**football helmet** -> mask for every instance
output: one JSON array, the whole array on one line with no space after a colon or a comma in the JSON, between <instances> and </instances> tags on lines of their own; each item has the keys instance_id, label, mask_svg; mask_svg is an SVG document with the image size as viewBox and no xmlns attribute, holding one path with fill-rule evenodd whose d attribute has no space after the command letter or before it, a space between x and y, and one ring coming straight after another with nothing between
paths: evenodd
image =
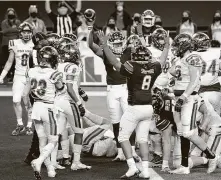
<instances>
[{"instance_id":1,"label":"football helmet","mask_svg":"<svg viewBox=\"0 0 221 180\"><path fill-rule=\"evenodd\" d=\"M76 64L79 65L80 61L80 52L78 48L73 44L67 44L63 46L60 51L60 57L63 63L64 62L71 62Z\"/></svg>"},{"instance_id":2,"label":"football helmet","mask_svg":"<svg viewBox=\"0 0 221 180\"><path fill-rule=\"evenodd\" d=\"M96 17L96 12L92 9L87 9L84 11L84 15L85 19L89 22L91 22L95 21Z\"/></svg>"},{"instance_id":3,"label":"football helmet","mask_svg":"<svg viewBox=\"0 0 221 180\"><path fill-rule=\"evenodd\" d=\"M71 43L71 44L75 44L75 42L70 38L66 37L62 37L62 39L61 37L57 43L57 50L60 54L61 49L62 51L63 46L64 46Z\"/></svg>"},{"instance_id":4,"label":"football helmet","mask_svg":"<svg viewBox=\"0 0 221 180\"><path fill-rule=\"evenodd\" d=\"M42 47L47 46L49 45L48 41L46 39L47 36L43 33L41 32L37 32L34 36L33 34L32 40L35 46L34 47L35 50L40 50Z\"/></svg>"},{"instance_id":5,"label":"football helmet","mask_svg":"<svg viewBox=\"0 0 221 180\"><path fill-rule=\"evenodd\" d=\"M142 44L140 39L139 36L134 34L134 35L129 36L127 40L127 45L129 46L136 47Z\"/></svg>"},{"instance_id":6,"label":"football helmet","mask_svg":"<svg viewBox=\"0 0 221 180\"><path fill-rule=\"evenodd\" d=\"M69 33L63 35L65 36L62 37L66 37L72 39L74 41L75 45L79 47L79 44L77 36L74 34L67 34Z\"/></svg>"},{"instance_id":7,"label":"football helmet","mask_svg":"<svg viewBox=\"0 0 221 180\"><path fill-rule=\"evenodd\" d=\"M194 50L197 51L204 51L208 49L209 47L210 49L210 45L211 45L209 36L204 33L200 32L196 33L195 33L192 38L193 40Z\"/></svg>"},{"instance_id":8,"label":"football helmet","mask_svg":"<svg viewBox=\"0 0 221 180\"><path fill-rule=\"evenodd\" d=\"M127 46L127 41L125 37L122 33L123 32L117 31L114 32L109 35L109 39L107 40L107 44L113 53L117 55L121 55L126 48Z\"/></svg>"},{"instance_id":9,"label":"football helmet","mask_svg":"<svg viewBox=\"0 0 221 180\"><path fill-rule=\"evenodd\" d=\"M33 33L33 28L29 23L25 22L21 24L18 29L20 38L25 41L30 41L32 39Z\"/></svg>"},{"instance_id":10,"label":"football helmet","mask_svg":"<svg viewBox=\"0 0 221 180\"><path fill-rule=\"evenodd\" d=\"M145 10L142 14L141 17L141 21L142 25L149 28L150 27L154 26L155 20L155 15L153 11L148 9L149 10Z\"/></svg>"},{"instance_id":11,"label":"football helmet","mask_svg":"<svg viewBox=\"0 0 221 180\"><path fill-rule=\"evenodd\" d=\"M187 34L181 34L177 35L174 39L174 41L173 41L171 50L174 55L175 56L179 57L183 57L184 53L188 51L188 49L191 53L193 50L193 45L191 36Z\"/></svg>"},{"instance_id":12,"label":"football helmet","mask_svg":"<svg viewBox=\"0 0 221 180\"><path fill-rule=\"evenodd\" d=\"M38 62L39 66L46 66L51 65L52 68L56 68L56 67L58 63L58 53L56 49L54 47L50 46L46 46L42 48L41 48L38 54Z\"/></svg>"},{"instance_id":13,"label":"football helmet","mask_svg":"<svg viewBox=\"0 0 221 180\"><path fill-rule=\"evenodd\" d=\"M159 28L157 29L153 32L151 36L152 40L152 43L154 47L162 51L163 51L165 44L165 40L167 36L167 32L162 28Z\"/></svg>"},{"instance_id":14,"label":"football helmet","mask_svg":"<svg viewBox=\"0 0 221 180\"><path fill-rule=\"evenodd\" d=\"M131 54L131 57L133 61L148 61L152 59L152 54L150 50L146 47L142 45L138 45L140 46L137 46Z\"/></svg>"},{"instance_id":15,"label":"football helmet","mask_svg":"<svg viewBox=\"0 0 221 180\"><path fill-rule=\"evenodd\" d=\"M58 34L54 33L51 33L47 35L46 39L48 42L50 47L51 46L55 48L57 47L58 39L59 41L60 37Z\"/></svg>"}]
</instances>

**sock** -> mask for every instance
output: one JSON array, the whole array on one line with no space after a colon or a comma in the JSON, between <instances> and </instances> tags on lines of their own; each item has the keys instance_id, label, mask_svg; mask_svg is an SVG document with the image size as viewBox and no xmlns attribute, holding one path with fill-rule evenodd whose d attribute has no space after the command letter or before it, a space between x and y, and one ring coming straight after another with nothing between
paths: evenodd
<instances>
[{"instance_id":1,"label":"sock","mask_svg":"<svg viewBox=\"0 0 221 180\"><path fill-rule=\"evenodd\" d=\"M206 155L208 159L214 159L215 157L215 155L207 146L206 150L203 151Z\"/></svg>"},{"instance_id":2,"label":"sock","mask_svg":"<svg viewBox=\"0 0 221 180\"><path fill-rule=\"evenodd\" d=\"M128 160L127 158L127 163L129 168L136 168L136 166L135 162L133 158L129 158Z\"/></svg>"},{"instance_id":3,"label":"sock","mask_svg":"<svg viewBox=\"0 0 221 180\"><path fill-rule=\"evenodd\" d=\"M204 157L202 157L204 165L205 164L209 163L208 162L208 159Z\"/></svg>"},{"instance_id":4,"label":"sock","mask_svg":"<svg viewBox=\"0 0 221 180\"><path fill-rule=\"evenodd\" d=\"M23 123L22 118L18 119L17 120L17 124L19 125L23 125Z\"/></svg>"},{"instance_id":5,"label":"sock","mask_svg":"<svg viewBox=\"0 0 221 180\"><path fill-rule=\"evenodd\" d=\"M181 152L182 156L181 165L185 167L188 167L188 159L190 147L190 141L182 136L180 137L181 139Z\"/></svg>"},{"instance_id":6,"label":"sock","mask_svg":"<svg viewBox=\"0 0 221 180\"><path fill-rule=\"evenodd\" d=\"M119 142L118 139L119 133L119 129L120 123L115 123L117 124L113 124L113 131L116 143L118 149L119 148L121 147Z\"/></svg>"},{"instance_id":7,"label":"sock","mask_svg":"<svg viewBox=\"0 0 221 180\"><path fill-rule=\"evenodd\" d=\"M162 167L162 168L169 167L169 164L167 160L163 160Z\"/></svg>"},{"instance_id":8,"label":"sock","mask_svg":"<svg viewBox=\"0 0 221 180\"><path fill-rule=\"evenodd\" d=\"M30 128L32 127L32 120L30 123L30 120L27 124L27 127Z\"/></svg>"},{"instance_id":9,"label":"sock","mask_svg":"<svg viewBox=\"0 0 221 180\"><path fill-rule=\"evenodd\" d=\"M74 147L73 151L74 155L74 159L73 162L75 163L79 163L80 162L80 158L82 147L82 145L75 144Z\"/></svg>"},{"instance_id":10,"label":"sock","mask_svg":"<svg viewBox=\"0 0 221 180\"><path fill-rule=\"evenodd\" d=\"M62 150L63 154L63 158L69 158L69 139L61 141Z\"/></svg>"},{"instance_id":11,"label":"sock","mask_svg":"<svg viewBox=\"0 0 221 180\"><path fill-rule=\"evenodd\" d=\"M137 156L136 149L135 151L135 146L132 146L132 152L133 156Z\"/></svg>"},{"instance_id":12,"label":"sock","mask_svg":"<svg viewBox=\"0 0 221 180\"><path fill-rule=\"evenodd\" d=\"M57 165L57 158L58 148L58 144L57 144L51 154L51 162L53 165Z\"/></svg>"},{"instance_id":13,"label":"sock","mask_svg":"<svg viewBox=\"0 0 221 180\"><path fill-rule=\"evenodd\" d=\"M149 167L148 163L149 165L148 161L142 161L142 165L144 173L146 170L147 172Z\"/></svg>"},{"instance_id":14,"label":"sock","mask_svg":"<svg viewBox=\"0 0 221 180\"><path fill-rule=\"evenodd\" d=\"M190 158L188 158L188 164L189 168L193 168L193 160Z\"/></svg>"},{"instance_id":15,"label":"sock","mask_svg":"<svg viewBox=\"0 0 221 180\"><path fill-rule=\"evenodd\" d=\"M41 163L42 164L49 155L50 155L54 148L54 144L52 143L48 143L42 150L40 155L39 158L38 158Z\"/></svg>"}]
</instances>

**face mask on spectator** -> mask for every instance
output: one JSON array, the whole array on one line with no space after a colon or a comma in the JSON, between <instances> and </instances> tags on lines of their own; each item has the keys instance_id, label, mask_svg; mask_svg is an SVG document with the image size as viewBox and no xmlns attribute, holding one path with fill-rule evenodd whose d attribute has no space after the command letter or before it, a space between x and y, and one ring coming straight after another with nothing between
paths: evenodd
<instances>
[{"instance_id":1,"label":"face mask on spectator","mask_svg":"<svg viewBox=\"0 0 221 180\"><path fill-rule=\"evenodd\" d=\"M185 22L189 20L191 18L187 17L182 17L182 22Z\"/></svg>"},{"instance_id":2,"label":"face mask on spectator","mask_svg":"<svg viewBox=\"0 0 221 180\"><path fill-rule=\"evenodd\" d=\"M134 17L134 21L139 22L140 22L140 17Z\"/></svg>"},{"instance_id":3,"label":"face mask on spectator","mask_svg":"<svg viewBox=\"0 0 221 180\"><path fill-rule=\"evenodd\" d=\"M37 13L36 12L32 12L31 14L30 12L30 15L32 18L36 18L37 17Z\"/></svg>"},{"instance_id":4,"label":"face mask on spectator","mask_svg":"<svg viewBox=\"0 0 221 180\"><path fill-rule=\"evenodd\" d=\"M116 24L111 23L107 25L109 26L107 27L111 27L109 28L114 29L115 25Z\"/></svg>"},{"instance_id":5,"label":"face mask on spectator","mask_svg":"<svg viewBox=\"0 0 221 180\"><path fill-rule=\"evenodd\" d=\"M219 16L215 16L214 19L214 21L220 21L221 19L221 17Z\"/></svg>"},{"instance_id":6,"label":"face mask on spectator","mask_svg":"<svg viewBox=\"0 0 221 180\"><path fill-rule=\"evenodd\" d=\"M11 14L9 14L8 17L8 19L14 19L15 17L15 15Z\"/></svg>"}]
</instances>

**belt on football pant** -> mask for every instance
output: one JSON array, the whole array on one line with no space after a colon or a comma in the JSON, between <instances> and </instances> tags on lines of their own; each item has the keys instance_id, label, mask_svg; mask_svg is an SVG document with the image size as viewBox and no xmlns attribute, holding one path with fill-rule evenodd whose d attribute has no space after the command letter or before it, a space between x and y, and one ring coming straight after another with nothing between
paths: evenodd
<instances>
[{"instance_id":1,"label":"belt on football pant","mask_svg":"<svg viewBox=\"0 0 221 180\"><path fill-rule=\"evenodd\" d=\"M184 90L174 90L174 95L177 96L181 96L184 92ZM195 91L194 90L191 94L191 95L195 95L199 93Z\"/></svg>"},{"instance_id":2,"label":"belt on football pant","mask_svg":"<svg viewBox=\"0 0 221 180\"><path fill-rule=\"evenodd\" d=\"M127 87L127 84L121 84L119 85L108 85L106 86L110 88L117 87Z\"/></svg>"}]
</instances>

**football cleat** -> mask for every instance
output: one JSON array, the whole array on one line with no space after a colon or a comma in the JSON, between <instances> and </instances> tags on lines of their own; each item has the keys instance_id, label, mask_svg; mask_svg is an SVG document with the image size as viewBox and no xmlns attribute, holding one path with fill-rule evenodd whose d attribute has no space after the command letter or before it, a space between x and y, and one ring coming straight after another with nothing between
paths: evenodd
<instances>
[{"instance_id":1,"label":"football cleat","mask_svg":"<svg viewBox=\"0 0 221 180\"><path fill-rule=\"evenodd\" d=\"M176 169L169 172L169 173L174 174L189 174L190 172L190 171L189 167L185 167L181 165L180 167Z\"/></svg>"},{"instance_id":2,"label":"football cleat","mask_svg":"<svg viewBox=\"0 0 221 180\"><path fill-rule=\"evenodd\" d=\"M145 171L142 172L139 174L139 178L144 179L150 179L150 173L148 172L143 172Z\"/></svg>"},{"instance_id":3,"label":"football cleat","mask_svg":"<svg viewBox=\"0 0 221 180\"><path fill-rule=\"evenodd\" d=\"M26 135L32 135L33 133L32 128L30 127L26 127Z\"/></svg>"},{"instance_id":4,"label":"football cleat","mask_svg":"<svg viewBox=\"0 0 221 180\"><path fill-rule=\"evenodd\" d=\"M34 172L34 175L37 180L41 180L42 179L41 176L40 172L41 168L41 164L39 163L38 163L37 159L36 159L32 161L31 164L32 167Z\"/></svg>"},{"instance_id":5,"label":"football cleat","mask_svg":"<svg viewBox=\"0 0 221 180\"><path fill-rule=\"evenodd\" d=\"M119 178L124 179L128 179L133 177L137 177L139 175L140 171L136 168L129 168L127 172L122 176Z\"/></svg>"},{"instance_id":6,"label":"football cleat","mask_svg":"<svg viewBox=\"0 0 221 180\"><path fill-rule=\"evenodd\" d=\"M64 158L61 160L61 164L59 164L63 166L67 166L71 165L70 158Z\"/></svg>"},{"instance_id":7,"label":"football cleat","mask_svg":"<svg viewBox=\"0 0 221 180\"><path fill-rule=\"evenodd\" d=\"M20 135L25 134L25 130L26 130L24 126L25 125L17 125L16 129L12 131L12 136L16 136Z\"/></svg>"},{"instance_id":8,"label":"football cleat","mask_svg":"<svg viewBox=\"0 0 221 180\"><path fill-rule=\"evenodd\" d=\"M163 161L161 156L157 155L158 154L153 154L153 158L150 162L150 163L149 167L161 167L162 165L162 161Z\"/></svg>"},{"instance_id":9,"label":"football cleat","mask_svg":"<svg viewBox=\"0 0 221 180\"><path fill-rule=\"evenodd\" d=\"M78 170L90 170L91 168L91 166L86 166L88 165L83 164L80 162L76 163L72 163L71 168L71 170L75 171Z\"/></svg>"},{"instance_id":10,"label":"football cleat","mask_svg":"<svg viewBox=\"0 0 221 180\"><path fill-rule=\"evenodd\" d=\"M207 173L209 174L213 172L214 172L217 166L219 157L216 156L214 159L209 159L208 164L208 168Z\"/></svg>"},{"instance_id":11,"label":"football cleat","mask_svg":"<svg viewBox=\"0 0 221 180\"><path fill-rule=\"evenodd\" d=\"M164 172L170 172L172 170L168 167L162 167L161 171Z\"/></svg>"},{"instance_id":12,"label":"football cleat","mask_svg":"<svg viewBox=\"0 0 221 180\"><path fill-rule=\"evenodd\" d=\"M58 164L54 164L56 165L53 165L55 169L57 169L61 170L65 169L65 167Z\"/></svg>"},{"instance_id":13,"label":"football cleat","mask_svg":"<svg viewBox=\"0 0 221 180\"><path fill-rule=\"evenodd\" d=\"M48 177L51 177L52 178L56 176L56 174L54 166L51 165L48 167L47 168Z\"/></svg>"}]
</instances>

